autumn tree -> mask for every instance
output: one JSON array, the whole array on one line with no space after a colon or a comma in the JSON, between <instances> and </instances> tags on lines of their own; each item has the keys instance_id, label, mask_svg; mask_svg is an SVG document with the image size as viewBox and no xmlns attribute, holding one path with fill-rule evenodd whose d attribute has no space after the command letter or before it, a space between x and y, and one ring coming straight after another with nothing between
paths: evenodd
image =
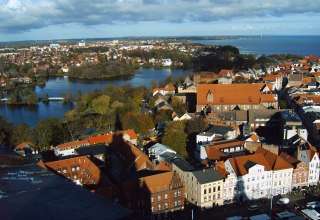
<instances>
[{"instance_id":1,"label":"autumn tree","mask_svg":"<svg viewBox=\"0 0 320 220\"><path fill-rule=\"evenodd\" d=\"M174 96L173 96L170 105L171 103L171 105L173 109L173 111L177 112L176 113L181 115L182 114L186 113L188 107L186 103L184 103L178 98Z\"/></svg>"},{"instance_id":2,"label":"autumn tree","mask_svg":"<svg viewBox=\"0 0 320 220\"><path fill-rule=\"evenodd\" d=\"M180 121L174 121L170 123L169 123L165 130L165 133L163 138L162 141L163 144L166 145L174 150L181 156L186 157L187 155L186 147L187 135L184 130L185 130L185 126L184 122Z\"/></svg>"},{"instance_id":3,"label":"autumn tree","mask_svg":"<svg viewBox=\"0 0 320 220\"><path fill-rule=\"evenodd\" d=\"M34 130L27 125L25 124L20 124L16 126L15 126L12 131L11 133L10 140L11 145L16 146L23 142L29 142L34 143L35 139L35 135Z\"/></svg>"},{"instance_id":4,"label":"autumn tree","mask_svg":"<svg viewBox=\"0 0 320 220\"><path fill-rule=\"evenodd\" d=\"M150 115L148 114L139 113L133 112L127 112L129 113L125 114L121 121L123 129L133 129L139 134L146 135L148 134L150 129L154 128L154 124Z\"/></svg>"},{"instance_id":5,"label":"autumn tree","mask_svg":"<svg viewBox=\"0 0 320 220\"><path fill-rule=\"evenodd\" d=\"M107 95L103 95L93 100L92 101L92 106L95 111L96 112L102 115L104 115L108 113L110 109L110 97Z\"/></svg>"}]
</instances>

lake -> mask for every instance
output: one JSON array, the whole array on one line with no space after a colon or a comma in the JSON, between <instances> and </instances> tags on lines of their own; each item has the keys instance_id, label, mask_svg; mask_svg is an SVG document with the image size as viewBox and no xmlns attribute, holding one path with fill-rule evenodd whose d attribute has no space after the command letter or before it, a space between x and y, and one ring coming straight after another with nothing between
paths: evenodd
<instances>
[{"instance_id":1,"label":"lake","mask_svg":"<svg viewBox=\"0 0 320 220\"><path fill-rule=\"evenodd\" d=\"M80 90L83 93L88 93L98 89L101 90L105 88L109 85L124 86L122 85L130 84L135 87L142 86L149 87L151 82L154 81L160 82L166 79L167 77L172 76L176 78L180 76L185 76L188 74L188 70L176 69L153 69L141 68L138 74L128 76L115 79L105 80L95 80L75 79L62 77L50 78L47 82L45 88L36 87L35 90L39 97L43 97L47 92L50 97L54 97L61 96L61 94L71 92L75 97ZM33 127L37 124L40 119L51 117L63 118L65 112L74 109L74 104L70 103L66 104L62 102L51 102L48 104L40 103L34 106L24 105L7 105L3 103L0 103L0 115L4 117L14 124L25 123Z\"/></svg>"}]
</instances>

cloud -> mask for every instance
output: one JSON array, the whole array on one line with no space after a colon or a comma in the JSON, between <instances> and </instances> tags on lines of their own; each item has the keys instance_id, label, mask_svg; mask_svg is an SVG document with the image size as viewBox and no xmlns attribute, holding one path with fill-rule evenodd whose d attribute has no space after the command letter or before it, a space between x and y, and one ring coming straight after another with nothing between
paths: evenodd
<instances>
[{"instance_id":1,"label":"cloud","mask_svg":"<svg viewBox=\"0 0 320 220\"><path fill-rule=\"evenodd\" d=\"M5 33L15 33L24 32L53 25L70 24L74 23L86 26L104 24L121 24L151 21L158 21L171 23L190 22L232 21L242 19L270 17L284 17L288 15L303 14L319 14L320 9L320 5L317 0L284 0L280 1L276 0L253 0L249 1L245 0L143 0L93 0L89 1L85 0L11 0L7 1L0 1L0 32Z\"/></svg>"}]
</instances>

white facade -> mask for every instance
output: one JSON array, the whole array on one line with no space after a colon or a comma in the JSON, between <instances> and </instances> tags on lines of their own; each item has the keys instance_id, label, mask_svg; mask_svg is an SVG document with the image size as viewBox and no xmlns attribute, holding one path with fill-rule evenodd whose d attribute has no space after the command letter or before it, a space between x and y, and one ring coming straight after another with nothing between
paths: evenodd
<instances>
[{"instance_id":1,"label":"white facade","mask_svg":"<svg viewBox=\"0 0 320 220\"><path fill-rule=\"evenodd\" d=\"M237 184L237 177L234 173L230 173L224 180L223 187L223 201L234 201L236 197L236 189L235 191Z\"/></svg>"},{"instance_id":2,"label":"white facade","mask_svg":"<svg viewBox=\"0 0 320 220\"><path fill-rule=\"evenodd\" d=\"M272 192L273 196L284 194L286 194L290 192L292 187L292 178L293 168L291 168L287 169L275 170L273 171L272 186Z\"/></svg>"},{"instance_id":3,"label":"white facade","mask_svg":"<svg viewBox=\"0 0 320 220\"><path fill-rule=\"evenodd\" d=\"M242 200L252 200L256 199L267 198L271 196L272 180L272 171L267 171L264 166L259 164L256 164L249 168L247 174L243 175L238 175L237 180L236 194L236 198ZM234 174L236 173L230 162L230 159L225 162L225 164L226 170L230 173Z\"/></svg>"},{"instance_id":4,"label":"white facade","mask_svg":"<svg viewBox=\"0 0 320 220\"><path fill-rule=\"evenodd\" d=\"M65 156L69 156L74 155L74 148L66 149L61 149L57 147L54 147L54 154L57 156L63 156L61 157Z\"/></svg>"},{"instance_id":5,"label":"white facade","mask_svg":"<svg viewBox=\"0 0 320 220\"><path fill-rule=\"evenodd\" d=\"M172 64L172 63L171 59L162 59L161 62L163 66L171 66Z\"/></svg>"}]
</instances>

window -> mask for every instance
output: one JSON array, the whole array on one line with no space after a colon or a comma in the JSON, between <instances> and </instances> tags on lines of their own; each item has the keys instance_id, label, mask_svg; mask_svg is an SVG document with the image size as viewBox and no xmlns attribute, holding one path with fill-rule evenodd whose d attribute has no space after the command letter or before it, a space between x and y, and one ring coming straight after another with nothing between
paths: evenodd
<instances>
[{"instance_id":1,"label":"window","mask_svg":"<svg viewBox=\"0 0 320 220\"><path fill-rule=\"evenodd\" d=\"M213 102L214 98L213 95L210 90L209 90L207 94L207 98L206 96L207 100L207 102Z\"/></svg>"},{"instance_id":2,"label":"window","mask_svg":"<svg viewBox=\"0 0 320 220\"><path fill-rule=\"evenodd\" d=\"M178 196L181 196L181 192L182 191L178 190Z\"/></svg>"},{"instance_id":3,"label":"window","mask_svg":"<svg viewBox=\"0 0 320 220\"><path fill-rule=\"evenodd\" d=\"M178 200L178 204L180 207L181 203L181 200Z\"/></svg>"},{"instance_id":4,"label":"window","mask_svg":"<svg viewBox=\"0 0 320 220\"><path fill-rule=\"evenodd\" d=\"M213 188L213 192L216 192L216 188L214 186Z\"/></svg>"},{"instance_id":5,"label":"window","mask_svg":"<svg viewBox=\"0 0 320 220\"><path fill-rule=\"evenodd\" d=\"M220 191L220 186L218 186L218 191Z\"/></svg>"},{"instance_id":6,"label":"window","mask_svg":"<svg viewBox=\"0 0 320 220\"><path fill-rule=\"evenodd\" d=\"M220 199L220 193L218 193L217 198Z\"/></svg>"},{"instance_id":7,"label":"window","mask_svg":"<svg viewBox=\"0 0 320 220\"><path fill-rule=\"evenodd\" d=\"M154 206L152 206L151 209L152 212L154 212Z\"/></svg>"},{"instance_id":8,"label":"window","mask_svg":"<svg viewBox=\"0 0 320 220\"><path fill-rule=\"evenodd\" d=\"M71 170L74 171L75 171L75 168L73 166Z\"/></svg>"},{"instance_id":9,"label":"window","mask_svg":"<svg viewBox=\"0 0 320 220\"><path fill-rule=\"evenodd\" d=\"M158 207L158 211L162 210L161 209L161 204L159 204Z\"/></svg>"},{"instance_id":10,"label":"window","mask_svg":"<svg viewBox=\"0 0 320 220\"><path fill-rule=\"evenodd\" d=\"M206 188L205 190L204 188L204 194L208 193L207 192Z\"/></svg>"},{"instance_id":11,"label":"window","mask_svg":"<svg viewBox=\"0 0 320 220\"><path fill-rule=\"evenodd\" d=\"M211 188L209 188L209 193L211 193Z\"/></svg>"},{"instance_id":12,"label":"window","mask_svg":"<svg viewBox=\"0 0 320 220\"><path fill-rule=\"evenodd\" d=\"M158 201L161 201L161 196L159 195L158 197Z\"/></svg>"},{"instance_id":13,"label":"window","mask_svg":"<svg viewBox=\"0 0 320 220\"><path fill-rule=\"evenodd\" d=\"M80 167L78 166L77 165L76 170L80 170Z\"/></svg>"},{"instance_id":14,"label":"window","mask_svg":"<svg viewBox=\"0 0 320 220\"><path fill-rule=\"evenodd\" d=\"M65 169L64 168L63 173L67 173L67 170Z\"/></svg>"},{"instance_id":15,"label":"window","mask_svg":"<svg viewBox=\"0 0 320 220\"><path fill-rule=\"evenodd\" d=\"M174 197L177 197L177 192L174 192Z\"/></svg>"},{"instance_id":16,"label":"window","mask_svg":"<svg viewBox=\"0 0 320 220\"><path fill-rule=\"evenodd\" d=\"M152 196L151 198L151 203L155 202L154 201L154 198Z\"/></svg>"},{"instance_id":17,"label":"window","mask_svg":"<svg viewBox=\"0 0 320 220\"><path fill-rule=\"evenodd\" d=\"M207 200L207 197L205 195L204 197L204 202L208 201Z\"/></svg>"},{"instance_id":18,"label":"window","mask_svg":"<svg viewBox=\"0 0 320 220\"><path fill-rule=\"evenodd\" d=\"M174 206L177 206L177 201L174 201Z\"/></svg>"},{"instance_id":19,"label":"window","mask_svg":"<svg viewBox=\"0 0 320 220\"><path fill-rule=\"evenodd\" d=\"M165 203L165 209L168 209L168 203Z\"/></svg>"},{"instance_id":20,"label":"window","mask_svg":"<svg viewBox=\"0 0 320 220\"><path fill-rule=\"evenodd\" d=\"M165 199L168 199L168 194L166 193L165 195Z\"/></svg>"}]
</instances>

